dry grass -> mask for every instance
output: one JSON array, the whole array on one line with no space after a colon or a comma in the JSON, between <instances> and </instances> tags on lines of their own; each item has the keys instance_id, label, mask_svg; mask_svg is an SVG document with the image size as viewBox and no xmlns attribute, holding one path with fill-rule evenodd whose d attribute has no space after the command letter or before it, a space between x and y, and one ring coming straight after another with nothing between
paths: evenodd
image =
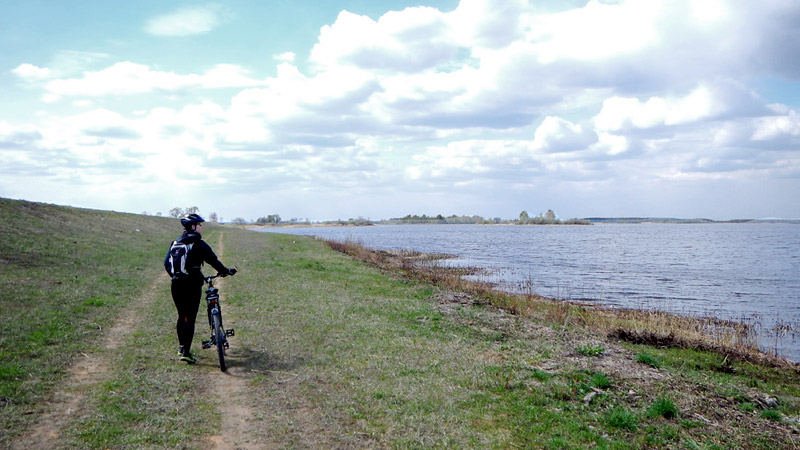
<instances>
[{"instance_id":1,"label":"dry grass","mask_svg":"<svg viewBox=\"0 0 800 450\"><path fill-rule=\"evenodd\" d=\"M500 291L491 283L466 280L463 276L478 273L481 269L445 266L439 262L452 255L429 254L406 250L388 251L370 249L355 241L325 240L331 248L388 271L397 272L409 277L430 282L444 288L467 293L495 306L507 310L516 315L566 327L581 327L632 343L713 351L732 359L775 367L790 368L800 372L800 365L776 356L766 354L758 350L753 329L750 325L738 322L704 317L688 317L657 311L612 308L594 304L582 304L543 297L533 293L517 294Z\"/></svg>"}]
</instances>

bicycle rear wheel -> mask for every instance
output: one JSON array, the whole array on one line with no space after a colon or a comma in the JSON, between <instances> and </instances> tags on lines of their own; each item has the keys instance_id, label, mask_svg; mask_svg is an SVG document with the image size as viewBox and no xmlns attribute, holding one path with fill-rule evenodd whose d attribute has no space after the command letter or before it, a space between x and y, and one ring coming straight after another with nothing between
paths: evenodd
<instances>
[{"instance_id":1,"label":"bicycle rear wheel","mask_svg":"<svg viewBox=\"0 0 800 450\"><path fill-rule=\"evenodd\" d=\"M221 318L218 313L213 316L213 325L216 345L219 358L220 368L223 373L226 369L225 356L225 347L224 343L226 338L225 333L221 325Z\"/></svg>"}]
</instances>

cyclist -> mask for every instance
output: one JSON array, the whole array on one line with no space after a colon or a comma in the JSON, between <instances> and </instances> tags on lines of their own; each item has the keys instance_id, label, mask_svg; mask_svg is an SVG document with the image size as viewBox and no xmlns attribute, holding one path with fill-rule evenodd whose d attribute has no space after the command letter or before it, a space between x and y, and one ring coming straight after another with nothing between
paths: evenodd
<instances>
[{"instance_id":1,"label":"cyclist","mask_svg":"<svg viewBox=\"0 0 800 450\"><path fill-rule=\"evenodd\" d=\"M179 274L172 277L171 292L178 314L176 327L179 344L179 359L193 365L197 362L190 351L194 333L196 318L202 294L202 288L204 280L201 270L202 263L208 263L223 276L232 275L237 271L225 267L215 254L211 248L202 238L201 233L204 219L197 214L189 214L180 219L185 231L176 241L192 246L186 257L186 269L188 275ZM168 251L165 260L165 268L170 274L170 252Z\"/></svg>"}]
</instances>

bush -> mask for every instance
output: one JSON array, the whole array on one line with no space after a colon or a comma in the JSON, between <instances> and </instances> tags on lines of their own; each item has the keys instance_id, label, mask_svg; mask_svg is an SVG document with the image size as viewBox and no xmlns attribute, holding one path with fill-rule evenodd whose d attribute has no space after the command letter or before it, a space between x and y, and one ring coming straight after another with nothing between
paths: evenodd
<instances>
[{"instance_id":1,"label":"bush","mask_svg":"<svg viewBox=\"0 0 800 450\"><path fill-rule=\"evenodd\" d=\"M611 382L609 378L603 373L598 372L593 375L592 380L592 384L597 388L601 389L605 389L611 387Z\"/></svg>"},{"instance_id":2,"label":"bush","mask_svg":"<svg viewBox=\"0 0 800 450\"><path fill-rule=\"evenodd\" d=\"M604 353L605 349L600 345L595 346L589 345L585 345L576 347L576 352L582 355L587 356L598 356Z\"/></svg>"},{"instance_id":3,"label":"bush","mask_svg":"<svg viewBox=\"0 0 800 450\"><path fill-rule=\"evenodd\" d=\"M775 410L767 409L769 410L764 410L760 413L761 417L772 421L781 422L782 418L781 413Z\"/></svg>"},{"instance_id":4,"label":"bush","mask_svg":"<svg viewBox=\"0 0 800 450\"><path fill-rule=\"evenodd\" d=\"M608 411L606 419L607 424L612 427L617 428L625 429L633 432L638 426L638 420L635 414L627 408L621 407L616 407Z\"/></svg>"},{"instance_id":5,"label":"bush","mask_svg":"<svg viewBox=\"0 0 800 450\"><path fill-rule=\"evenodd\" d=\"M656 400L651 406L648 411L648 417L655 417L662 416L668 419L674 418L678 416L678 412L677 408L671 399L663 397Z\"/></svg>"}]
</instances>

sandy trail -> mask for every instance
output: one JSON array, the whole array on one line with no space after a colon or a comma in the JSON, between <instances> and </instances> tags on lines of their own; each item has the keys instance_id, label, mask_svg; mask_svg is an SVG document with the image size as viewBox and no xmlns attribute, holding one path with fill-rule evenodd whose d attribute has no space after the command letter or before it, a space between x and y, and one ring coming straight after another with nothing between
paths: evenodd
<instances>
[{"instance_id":1,"label":"sandy trail","mask_svg":"<svg viewBox=\"0 0 800 450\"><path fill-rule=\"evenodd\" d=\"M53 394L51 399L43 404L40 409L44 412L38 422L26 433L17 438L12 444L12 448L22 450L56 448L60 445L63 427L74 417L86 414L83 410L88 392L91 392L92 387L108 378L111 356L123 341L125 336L135 331L148 310L157 297L158 288L165 283L163 279L157 277L148 287L140 297L130 302L122 311L112 326L103 332L100 342L101 351L81 353L67 369L67 378Z\"/></svg>"},{"instance_id":2,"label":"sandy trail","mask_svg":"<svg viewBox=\"0 0 800 450\"><path fill-rule=\"evenodd\" d=\"M241 357L237 352L235 337L230 341L231 348L226 351L226 361L227 369L224 373L217 368L208 377L210 387L220 399L220 412L222 419L222 426L218 433L207 438L214 449L226 450L231 449L243 450L273 448L278 447L264 442L260 442L255 432L255 427L253 420L255 414L248 401L248 380L250 375L244 367L239 364ZM230 318L237 309L235 305L225 302L224 289L225 279L219 279L215 285L220 288L223 312L224 324L227 329L235 329L235 322ZM217 246L219 258L224 260L224 244L221 235ZM207 353L207 357L213 358L213 365L218 364L215 348L211 348L212 353ZM208 334L207 328L200 327L196 333L201 336ZM197 322L205 324L206 320Z\"/></svg>"}]
</instances>

